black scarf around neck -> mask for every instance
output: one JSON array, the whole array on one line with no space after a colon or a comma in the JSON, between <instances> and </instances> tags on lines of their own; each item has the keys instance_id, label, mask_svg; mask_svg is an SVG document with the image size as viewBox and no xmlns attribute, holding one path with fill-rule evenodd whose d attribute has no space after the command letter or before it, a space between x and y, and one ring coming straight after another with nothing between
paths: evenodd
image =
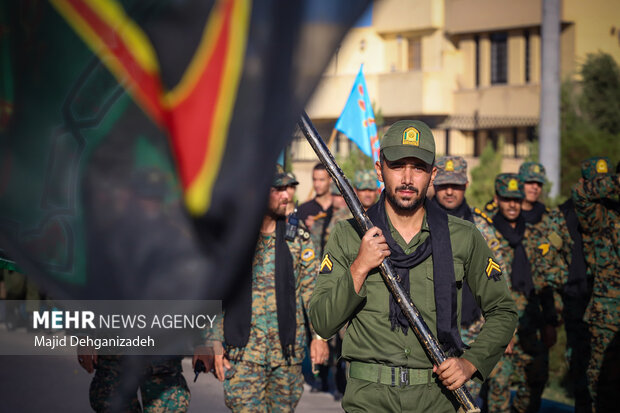
<instances>
[{"instance_id":1,"label":"black scarf around neck","mask_svg":"<svg viewBox=\"0 0 620 413\"><path fill-rule=\"evenodd\" d=\"M464 281L462 288L461 322L461 325L468 328L472 323L480 318L481 311L467 283ZM468 221L475 224L473 215L469 206L465 198L464 198L462 203L456 208L452 209L445 208L442 204L438 202L436 195L432 200L435 203L449 214Z\"/></svg>"},{"instance_id":2,"label":"black scarf around neck","mask_svg":"<svg viewBox=\"0 0 620 413\"><path fill-rule=\"evenodd\" d=\"M542 220L542 218L546 211L546 206L539 202L535 202L532 209L528 211L521 209L521 215L524 219L526 223L536 224Z\"/></svg>"},{"instance_id":3,"label":"black scarf around neck","mask_svg":"<svg viewBox=\"0 0 620 413\"><path fill-rule=\"evenodd\" d=\"M453 209L449 209L445 207L438 201L436 195L432 200L432 202L442 209L448 214L474 223L473 213L472 215L471 209L467 203L466 199L464 198L462 203L458 207Z\"/></svg>"},{"instance_id":4,"label":"black scarf around neck","mask_svg":"<svg viewBox=\"0 0 620 413\"><path fill-rule=\"evenodd\" d=\"M506 239L514 251L514 255L511 270L511 281L513 290L524 293L528 297L534 288L531 274L529 261L524 247L522 244L526 226L525 220L521 214L517 219L515 228L514 229L502 214L498 211L493 218L493 225Z\"/></svg>"},{"instance_id":5,"label":"black scarf around neck","mask_svg":"<svg viewBox=\"0 0 620 413\"><path fill-rule=\"evenodd\" d=\"M567 283L564 287L563 292L568 295L575 297L589 297L589 289L587 277L587 267L583 251L583 243L579 221L576 213L573 200L570 199L558 206L565 219L568 230L573 243L571 254L571 262L569 266Z\"/></svg>"},{"instance_id":6,"label":"black scarf around neck","mask_svg":"<svg viewBox=\"0 0 620 413\"><path fill-rule=\"evenodd\" d=\"M286 220L283 218L276 220L275 258L275 279L276 301L279 336L284 357L289 363L291 357L295 356L294 349L296 326L296 302L295 279L292 256L285 240L286 226ZM251 278L245 283L233 300L225 305L224 332L226 344L235 347L245 347L249 339L250 331L252 307L252 282Z\"/></svg>"},{"instance_id":7,"label":"black scarf around neck","mask_svg":"<svg viewBox=\"0 0 620 413\"><path fill-rule=\"evenodd\" d=\"M390 260L394 266L398 274L402 288L410 295L410 289L409 270L418 265L433 254L433 267L435 300L437 319L437 337L443 348L449 354L459 354L465 347L461 339L458 327L457 294L450 235L448 224L447 213L430 201L425 203L427 221L430 233L429 237L411 254L407 255L392 237L385 208L385 191L383 191L378 202L368 209L367 213L373 224L380 228L391 250ZM409 323L393 296L390 294L390 319L392 331L400 327L404 334L408 333Z\"/></svg>"}]
</instances>

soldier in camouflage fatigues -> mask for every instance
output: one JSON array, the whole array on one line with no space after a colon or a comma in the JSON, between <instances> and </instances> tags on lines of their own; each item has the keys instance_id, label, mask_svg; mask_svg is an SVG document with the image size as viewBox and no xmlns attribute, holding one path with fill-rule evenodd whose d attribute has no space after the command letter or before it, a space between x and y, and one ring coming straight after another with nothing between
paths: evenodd
<instances>
[{"instance_id":1,"label":"soldier in camouflage fatigues","mask_svg":"<svg viewBox=\"0 0 620 413\"><path fill-rule=\"evenodd\" d=\"M352 183L357 195L365 210L367 209L375 203L377 199L377 175L373 168L369 170L361 170L355 172L354 179ZM340 221L354 218L348 207L345 204L344 206L334 211L333 216L326 229L326 241L328 240L329 236L336 224Z\"/></svg>"},{"instance_id":2,"label":"soldier in camouflage fatigues","mask_svg":"<svg viewBox=\"0 0 620 413\"><path fill-rule=\"evenodd\" d=\"M142 378L139 385L142 401L142 409L137 398L136 390L131 391L131 396L125 405L119 409L115 403L123 385L122 372L127 371L128 367L126 363L129 356L109 356L99 355L95 375L90 386L89 396L91 407L97 412L137 412L154 413L183 412L187 411L190 401L190 392L182 373L181 357L175 358L160 359L149 362L139 374Z\"/></svg>"},{"instance_id":3,"label":"soldier in camouflage fatigues","mask_svg":"<svg viewBox=\"0 0 620 413\"><path fill-rule=\"evenodd\" d=\"M583 250L583 244L588 242L588 235L583 233L579 224L572 199L570 199L557 208L553 208L541 224L549 242L540 244L542 248L540 260L537 265L542 273L546 275L546 282L553 290L557 308L562 315L566 333L566 358L569 364L568 377L570 381L569 388L575 400L575 413L587 413L591 411L591 400L587 386L586 373L590 352L590 337L588 325L583 319L586 308L591 296L592 286L592 274L585 262Z\"/></svg>"},{"instance_id":4,"label":"soldier in camouflage fatigues","mask_svg":"<svg viewBox=\"0 0 620 413\"><path fill-rule=\"evenodd\" d=\"M594 275L592 297L587 308L584 318L589 324L591 336L591 358L587 370L588 385L593 402L593 411L603 411L610 408L617 409L619 382L617 361L618 355L618 334L620 324L620 211L618 199L620 192L619 174L612 174L609 158L590 158L582 163L582 179L573 187L572 194L578 217L584 232L589 237L584 240L584 251L587 263ZM616 365L612 367L611 362L603 362L616 358Z\"/></svg>"},{"instance_id":5,"label":"soldier in camouflage fatigues","mask_svg":"<svg viewBox=\"0 0 620 413\"><path fill-rule=\"evenodd\" d=\"M538 270L537 265L543 251L539 248L541 241L546 239L538 227L526 224L520 214L520 204L524 196L522 182L516 174L501 174L496 178L495 187L498 212L493 219L494 232L499 243L498 251L506 264L506 277L520 317L516 335L504 356L489 378L489 412L511 412L509 387L512 374L517 378L517 392L511 411L524 412L538 412L541 397L548 375L548 351L542 340L542 331L548 326L554 326L558 323L551 295L551 302L544 300L541 294L547 285L543 274ZM508 241L512 236L506 228L511 222L524 231L520 240ZM517 254L521 254L519 243L523 247L526 261L517 262ZM528 270L531 274L530 279L524 275Z\"/></svg>"},{"instance_id":6,"label":"soldier in camouflage fatigues","mask_svg":"<svg viewBox=\"0 0 620 413\"><path fill-rule=\"evenodd\" d=\"M431 202L435 202L449 214L473 222L482 234L493 254L495 260L505 274L506 268L503 258L499 252L499 242L492 226L492 220L488 215L477 208L470 208L465 198L465 192L468 185L467 168L467 163L465 159L459 156L444 156L436 160L437 173L434 181L435 195ZM475 302L466 305L466 292L462 291L462 298L463 305L461 311L462 316L460 330L461 336L464 344L469 345L474 342L484 325L484 318ZM470 380L466 382L466 386L475 399L480 392L481 383ZM468 294L472 301L473 296L467 286L463 286L468 289ZM470 307L475 304L475 308Z\"/></svg>"},{"instance_id":7,"label":"soldier in camouflage fatigues","mask_svg":"<svg viewBox=\"0 0 620 413\"><path fill-rule=\"evenodd\" d=\"M211 339L220 342L225 341L226 355L216 355L215 362L216 375L223 381L226 405L234 412L290 412L294 410L303 392L303 378L301 370L306 340L306 328L304 314L310 300L318 269L315 251L308 232L301 227L293 239L278 238L279 222L285 212L287 197L285 188L288 181L287 175L279 172L272 183L269 212L264 219L253 261L250 303L246 303L251 314L248 327L243 319L232 319L240 305L237 299L234 305L225 307L224 321L220 320ZM283 349L282 341L281 320L279 310L283 308L288 312L288 297L278 298L276 250L278 249L277 242L284 242L292 260L292 275L294 279L294 309L293 342ZM310 345L312 361L320 365L328 355L327 344L320 338L315 336ZM230 342L234 336L225 329L238 327L239 321L248 334L244 345L233 346Z\"/></svg>"}]
</instances>

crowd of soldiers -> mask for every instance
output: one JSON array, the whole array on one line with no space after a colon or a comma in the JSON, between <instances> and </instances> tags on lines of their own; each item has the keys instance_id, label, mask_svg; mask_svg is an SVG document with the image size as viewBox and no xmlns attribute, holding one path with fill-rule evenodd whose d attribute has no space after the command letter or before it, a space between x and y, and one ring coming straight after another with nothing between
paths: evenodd
<instances>
[{"instance_id":1,"label":"crowd of soldiers","mask_svg":"<svg viewBox=\"0 0 620 413\"><path fill-rule=\"evenodd\" d=\"M446 364L431 370L411 367L418 356L429 362L421 349L405 347L403 355L385 358L364 355L360 343L376 342L380 351L391 352L392 340L382 344L376 330L361 328L374 315L370 296L375 293L387 312L387 290L370 265L357 285L353 268L365 247L378 246L375 257L408 257L421 247L437 242L421 233L441 234L430 217L420 221L421 229L408 240L397 229L388 212L388 221L369 235L357 230L351 214L323 164L317 164L311 173L315 198L298 206L294 200L298 179L279 165L270 189L268 209L263 218L252 265L252 274L230 302L225 303L224 315L207 335L209 352L195 353L194 366L199 360L223 382L226 405L233 411L294 411L303 391L303 362L307 356L316 375L306 376L315 391L332 391L347 411L367 410L377 402L367 394L398 401L397 388L436 383L449 389L464 381L468 389L488 412L538 412L543 392L549 378L549 349L555 344L558 327L564 323L569 380L576 412L614 411L620 387L618 330L620 323L619 174L606 157L590 158L582 162L582 177L573 187L570 199L555 209L541 203L546 176L540 163L524 162L517 173L500 173L495 179L495 195L482 209L468 205L465 195L469 185L466 160L458 156L435 157L434 137L426 125L418 121L401 121L389 129L381 143L382 157L374 169L356 171L352 184L365 211L377 218L377 205L397 201L385 199L391 170L427 176L430 183L422 192L415 185L398 187L417 195L419 202L409 210L444 211L451 233L463 240L458 246L452 237L458 308L454 309L465 354L457 374ZM155 378L141 385L144 411L186 411L190 398L178 358L149 363L145 376ZM96 374L91 387L91 406L97 411L108 411L113 394L118 391L119 358L80 353L78 359L83 368ZM412 301L419 301L417 287L433 294L422 303L422 311L439 309L438 276L429 275L430 287L417 284L415 268L430 254L403 268L410 271ZM479 337L489 346L487 361L466 354ZM390 300L391 331L408 334ZM134 393L127 406L130 411L141 410ZM384 396L366 386L374 383L388 388ZM448 398L441 386L430 398ZM439 258L425 267L436 274ZM437 331L441 334L442 315L436 313ZM382 403L383 410L408 410ZM431 400L425 409L443 411ZM468 272L479 272L484 286ZM473 252L478 242L487 244L478 252ZM452 399L447 410L458 407ZM430 396L416 393L415 400ZM499 333L500 326L512 334Z\"/></svg>"}]
</instances>

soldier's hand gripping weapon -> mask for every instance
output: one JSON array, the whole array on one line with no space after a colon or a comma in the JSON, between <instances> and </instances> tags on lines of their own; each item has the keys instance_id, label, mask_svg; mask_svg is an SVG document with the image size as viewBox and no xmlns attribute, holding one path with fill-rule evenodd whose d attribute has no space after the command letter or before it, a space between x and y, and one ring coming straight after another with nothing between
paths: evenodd
<instances>
[{"instance_id":1,"label":"soldier's hand gripping weapon","mask_svg":"<svg viewBox=\"0 0 620 413\"><path fill-rule=\"evenodd\" d=\"M413 331L434 364L438 366L448 358L441 347L438 341L433 335L417 309L408 295L396 280L396 272L390 260L387 257L379 267L380 272L388 288L393 295L410 324ZM365 232L374 226L366 214L351 185L335 161L325 143L319 135L305 111L298 122L299 127L335 182L359 226ZM468 413L479 413L480 409L476 405L471 395L464 385L452 392L458 401Z\"/></svg>"}]
</instances>

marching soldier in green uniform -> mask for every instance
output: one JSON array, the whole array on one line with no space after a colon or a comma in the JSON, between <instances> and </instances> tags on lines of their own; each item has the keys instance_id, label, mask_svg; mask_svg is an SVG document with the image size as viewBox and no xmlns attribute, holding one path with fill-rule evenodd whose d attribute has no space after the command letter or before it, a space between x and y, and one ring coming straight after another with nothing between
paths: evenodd
<instances>
[{"instance_id":1,"label":"marching soldier in green uniform","mask_svg":"<svg viewBox=\"0 0 620 413\"><path fill-rule=\"evenodd\" d=\"M437 173L434 181L435 197L431 200L449 214L474 223L485 239L494 256L495 261L499 264L501 268L506 268L499 250L499 241L493 229L491 218L477 208L472 208L467 204L465 193L468 185L467 168L467 161L462 156L443 156L436 161ZM463 284L461 315L461 334L464 344L469 345L474 342L484 324L484 318L467 284ZM480 391L480 383L470 379L467 383L468 390L475 398Z\"/></svg>"},{"instance_id":2,"label":"marching soldier in green uniform","mask_svg":"<svg viewBox=\"0 0 620 413\"><path fill-rule=\"evenodd\" d=\"M593 411L610 411L618 408L620 382L618 373L620 314L620 205L618 198L620 194L620 179L618 173L612 174L609 158L598 158L587 159L582 164L582 179L573 187L572 194L578 218L585 234L584 243L584 250L586 261L594 276L592 296L583 319L588 322L591 335L591 356L587 371L588 385L593 402Z\"/></svg>"},{"instance_id":3,"label":"marching soldier in green uniform","mask_svg":"<svg viewBox=\"0 0 620 413\"><path fill-rule=\"evenodd\" d=\"M521 212L521 206L524 197L523 184L517 174L499 174L495 182L495 200L499 210L491 220L500 244L498 249L506 264L506 278L517 307L519 322L516 335L506 350L506 354L491 375L489 382L489 412L537 412L540 405L541 396L548 377L548 347L545 342L554 341L555 326L558 322L552 295L543 273L538 270L538 263L547 249L539 247L546 239L538 227L526 224ZM510 403L510 380L513 372L516 379L517 393L511 410Z\"/></svg>"},{"instance_id":4,"label":"marching soldier in green uniform","mask_svg":"<svg viewBox=\"0 0 620 413\"><path fill-rule=\"evenodd\" d=\"M324 336L333 336L344 324L349 323L343 343L343 357L350 362L349 379L342 404L345 411L420 411L445 412L458 410L457 402L448 390L454 390L471 378L480 380L486 378L510 341L516 325L516 312L501 271L486 243L473 224L450 216L430 202L425 204L425 194L436 172L434 167L435 145L431 130L421 121L398 121L389 128L381 142L381 161L376 163L376 171L385 188L378 202L367 211L375 226L363 235L351 220L337 224L326 247L316 288L310 304L310 318L318 333ZM388 255L394 264L402 286L408 292L429 327L450 357L438 367L434 367L378 272L378 266ZM461 290L464 283L468 284L486 320L486 325L470 348L465 348L459 334Z\"/></svg>"},{"instance_id":5,"label":"marching soldier in green uniform","mask_svg":"<svg viewBox=\"0 0 620 413\"><path fill-rule=\"evenodd\" d=\"M308 232L300 227L295 237L287 237L285 214L288 197L286 189L290 179L279 165L270 190L268 211L263 220L254 256L251 282L241 288L234 301L224 304L224 317L211 337L215 352L215 375L223 382L226 405L234 412L293 412L303 392L303 379L301 367L306 340L306 328L304 318L315 282L318 269L314 248ZM312 363L319 364L324 362L328 354L327 343L316 335L309 346ZM225 353L221 343L225 342Z\"/></svg>"}]
</instances>

